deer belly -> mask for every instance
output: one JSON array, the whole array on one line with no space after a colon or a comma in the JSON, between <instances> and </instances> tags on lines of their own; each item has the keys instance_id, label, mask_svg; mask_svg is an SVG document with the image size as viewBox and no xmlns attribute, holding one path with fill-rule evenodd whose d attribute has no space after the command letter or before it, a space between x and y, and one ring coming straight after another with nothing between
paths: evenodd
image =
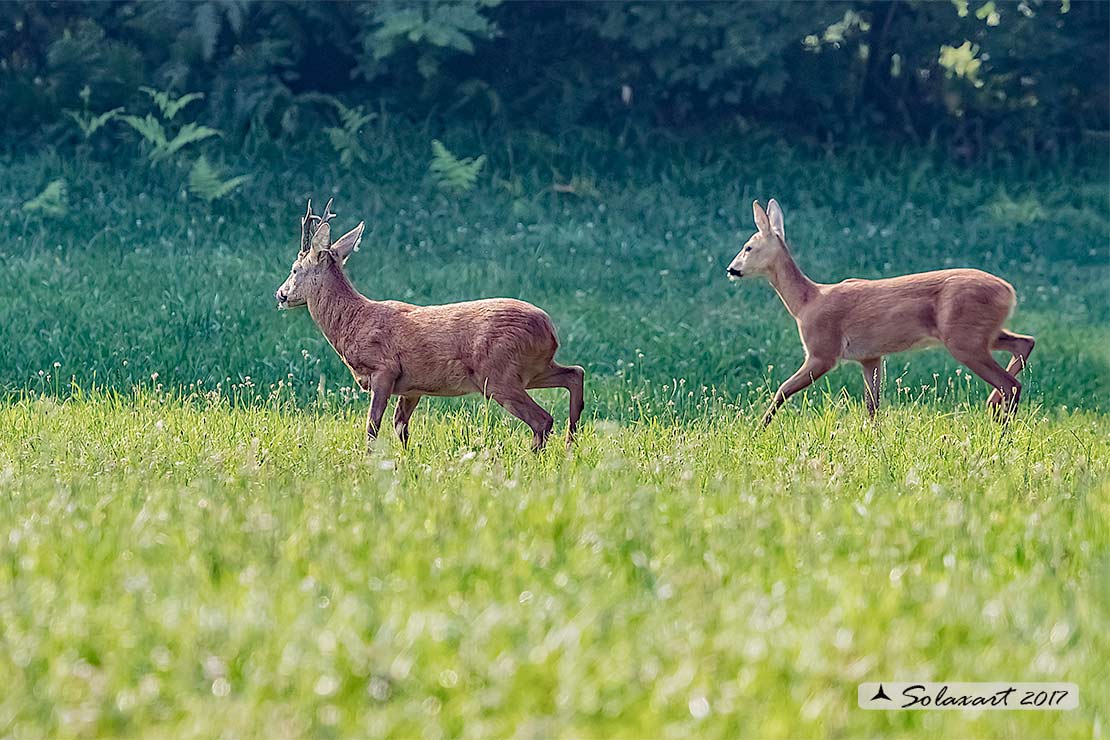
<instances>
[{"instance_id":1,"label":"deer belly","mask_svg":"<svg viewBox=\"0 0 1110 740\"><path fill-rule=\"evenodd\" d=\"M471 374L462 362L445 362L429 366L406 368L396 382L394 392L398 394L413 393L434 396L459 396L481 391L474 382Z\"/></svg>"},{"instance_id":2,"label":"deer belly","mask_svg":"<svg viewBox=\"0 0 1110 740\"><path fill-rule=\"evenodd\" d=\"M941 345L940 341L932 336L910 335L893 332L885 334L876 332L857 332L844 335L842 343L842 358L852 360L867 360L895 353L926 348Z\"/></svg>"}]
</instances>

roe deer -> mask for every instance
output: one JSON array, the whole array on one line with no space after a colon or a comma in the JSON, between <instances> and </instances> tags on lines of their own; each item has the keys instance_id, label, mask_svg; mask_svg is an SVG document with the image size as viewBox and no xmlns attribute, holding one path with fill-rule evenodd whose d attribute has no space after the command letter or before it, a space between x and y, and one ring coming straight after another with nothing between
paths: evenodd
<instances>
[{"instance_id":1,"label":"roe deer","mask_svg":"<svg viewBox=\"0 0 1110 740\"><path fill-rule=\"evenodd\" d=\"M874 280L851 279L835 284L818 284L809 279L796 264L786 243L782 209L773 198L766 213L757 200L752 205L758 232L749 239L726 270L731 279L760 275L770 282L797 323L806 357L802 367L780 386L762 420L766 426L786 399L815 382L843 359L860 362L864 373L868 411L873 417L879 405L883 355L940 344L958 360L994 388L987 402L993 409L1011 413L1020 399L1021 383L1014 377L1023 369L1034 346L1034 338L1002 329L1016 303L1016 293L1007 281L976 269L949 269ZM1013 357L1004 370L995 360L991 350L1008 351Z\"/></svg>"},{"instance_id":2,"label":"roe deer","mask_svg":"<svg viewBox=\"0 0 1110 740\"><path fill-rule=\"evenodd\" d=\"M533 429L533 450L542 449L553 426L552 416L532 399L525 389L560 387L569 390L570 403L567 445L571 445L583 407L584 369L557 365L553 359L558 345L553 324L545 312L527 302L503 298L433 306L417 306L395 301L373 301L357 292L342 267L361 241L364 222L333 242L330 237L331 200L322 216L313 215L310 202L302 221L300 250L288 277L275 294L280 309L307 305L311 317L352 373L359 386L372 394L366 429L369 444L376 437L391 394L399 396L394 415L395 430L403 444L407 444L409 419L421 396L456 396L479 392L491 398Z\"/></svg>"}]
</instances>

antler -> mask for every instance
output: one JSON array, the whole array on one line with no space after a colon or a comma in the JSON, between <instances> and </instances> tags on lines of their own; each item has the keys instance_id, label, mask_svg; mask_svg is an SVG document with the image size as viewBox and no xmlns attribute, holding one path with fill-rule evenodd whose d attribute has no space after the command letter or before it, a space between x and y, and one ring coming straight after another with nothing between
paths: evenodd
<instances>
[{"instance_id":1,"label":"antler","mask_svg":"<svg viewBox=\"0 0 1110 740\"><path fill-rule=\"evenodd\" d=\"M315 230L316 226L315 222L320 220L320 217L313 215L311 207L311 201L309 198L306 212L301 221L301 240L300 253L305 253L309 250L311 243L311 238Z\"/></svg>"},{"instance_id":2,"label":"antler","mask_svg":"<svg viewBox=\"0 0 1110 740\"><path fill-rule=\"evenodd\" d=\"M305 216L302 217L301 238L301 254L305 253L309 251L313 237L322 225L327 223L337 215L330 210L334 199L331 199L327 202L323 216L316 215L312 213L311 204L311 200L309 199Z\"/></svg>"},{"instance_id":3,"label":"antler","mask_svg":"<svg viewBox=\"0 0 1110 740\"><path fill-rule=\"evenodd\" d=\"M320 223L327 223L337 215L331 211L331 207L334 199L329 199L325 207L325 211Z\"/></svg>"}]
</instances>

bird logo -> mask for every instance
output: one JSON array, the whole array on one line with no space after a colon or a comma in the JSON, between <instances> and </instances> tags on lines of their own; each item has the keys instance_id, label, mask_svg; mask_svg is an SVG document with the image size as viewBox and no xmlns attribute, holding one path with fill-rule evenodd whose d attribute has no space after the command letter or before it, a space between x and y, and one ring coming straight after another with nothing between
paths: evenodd
<instances>
[{"instance_id":1,"label":"bird logo","mask_svg":"<svg viewBox=\"0 0 1110 740\"><path fill-rule=\"evenodd\" d=\"M871 697L872 701L879 699L883 699L888 701L892 701L891 699L885 692L882 684L880 683L878 690L875 695Z\"/></svg>"}]
</instances>

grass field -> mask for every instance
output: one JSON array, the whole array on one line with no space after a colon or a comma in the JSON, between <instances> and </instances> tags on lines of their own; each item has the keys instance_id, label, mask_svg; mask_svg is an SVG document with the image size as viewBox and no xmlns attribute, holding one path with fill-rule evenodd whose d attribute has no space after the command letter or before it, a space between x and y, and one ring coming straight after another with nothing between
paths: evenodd
<instances>
[{"instance_id":1,"label":"grass field","mask_svg":"<svg viewBox=\"0 0 1110 740\"><path fill-rule=\"evenodd\" d=\"M523 737L1102 736L1106 726L1105 656L1110 652L1110 356L1109 212L1106 159L953 167L922 151L828 151L763 142L642 142L624 151L587 136L492 145L464 132L444 139L459 153L489 152L492 173L475 192L449 199L425 179L427 140L414 132L384 136L366 172L337 175L323 150L286 152L250 146L227 166L255 177L237 197L209 208L179 195L173 173L42 152L0 162L1 277L0 323L0 735L519 736ZM416 412L408 451L388 432L367 455L362 431L366 403L305 312L277 313L271 297L295 254L297 219L306 197L336 197L337 229L367 219L367 236L349 271L364 294L426 303L508 294L546 307L561 332L560 360L587 367L587 423L576 449L528 454L528 430L481 400L429 402ZM1006 276L1021 296L1011 327L1037 336L1020 413L1007 429L982 414L987 389L938 351L890 358L884 411L873 425L861 409L859 372L847 365L789 404L766 432L755 424L772 391L802 360L795 327L768 286L726 282L723 268L752 229L750 201L774 195L783 203L798 262L821 282L967 264ZM1082 705L1076 712L863 712L855 707L857 683L873 680L1075 681ZM70 182L70 212L47 220L17 208L57 176ZM537 396L565 424L566 394L546 390ZM580 197L551 192L574 177Z\"/></svg>"}]
</instances>

